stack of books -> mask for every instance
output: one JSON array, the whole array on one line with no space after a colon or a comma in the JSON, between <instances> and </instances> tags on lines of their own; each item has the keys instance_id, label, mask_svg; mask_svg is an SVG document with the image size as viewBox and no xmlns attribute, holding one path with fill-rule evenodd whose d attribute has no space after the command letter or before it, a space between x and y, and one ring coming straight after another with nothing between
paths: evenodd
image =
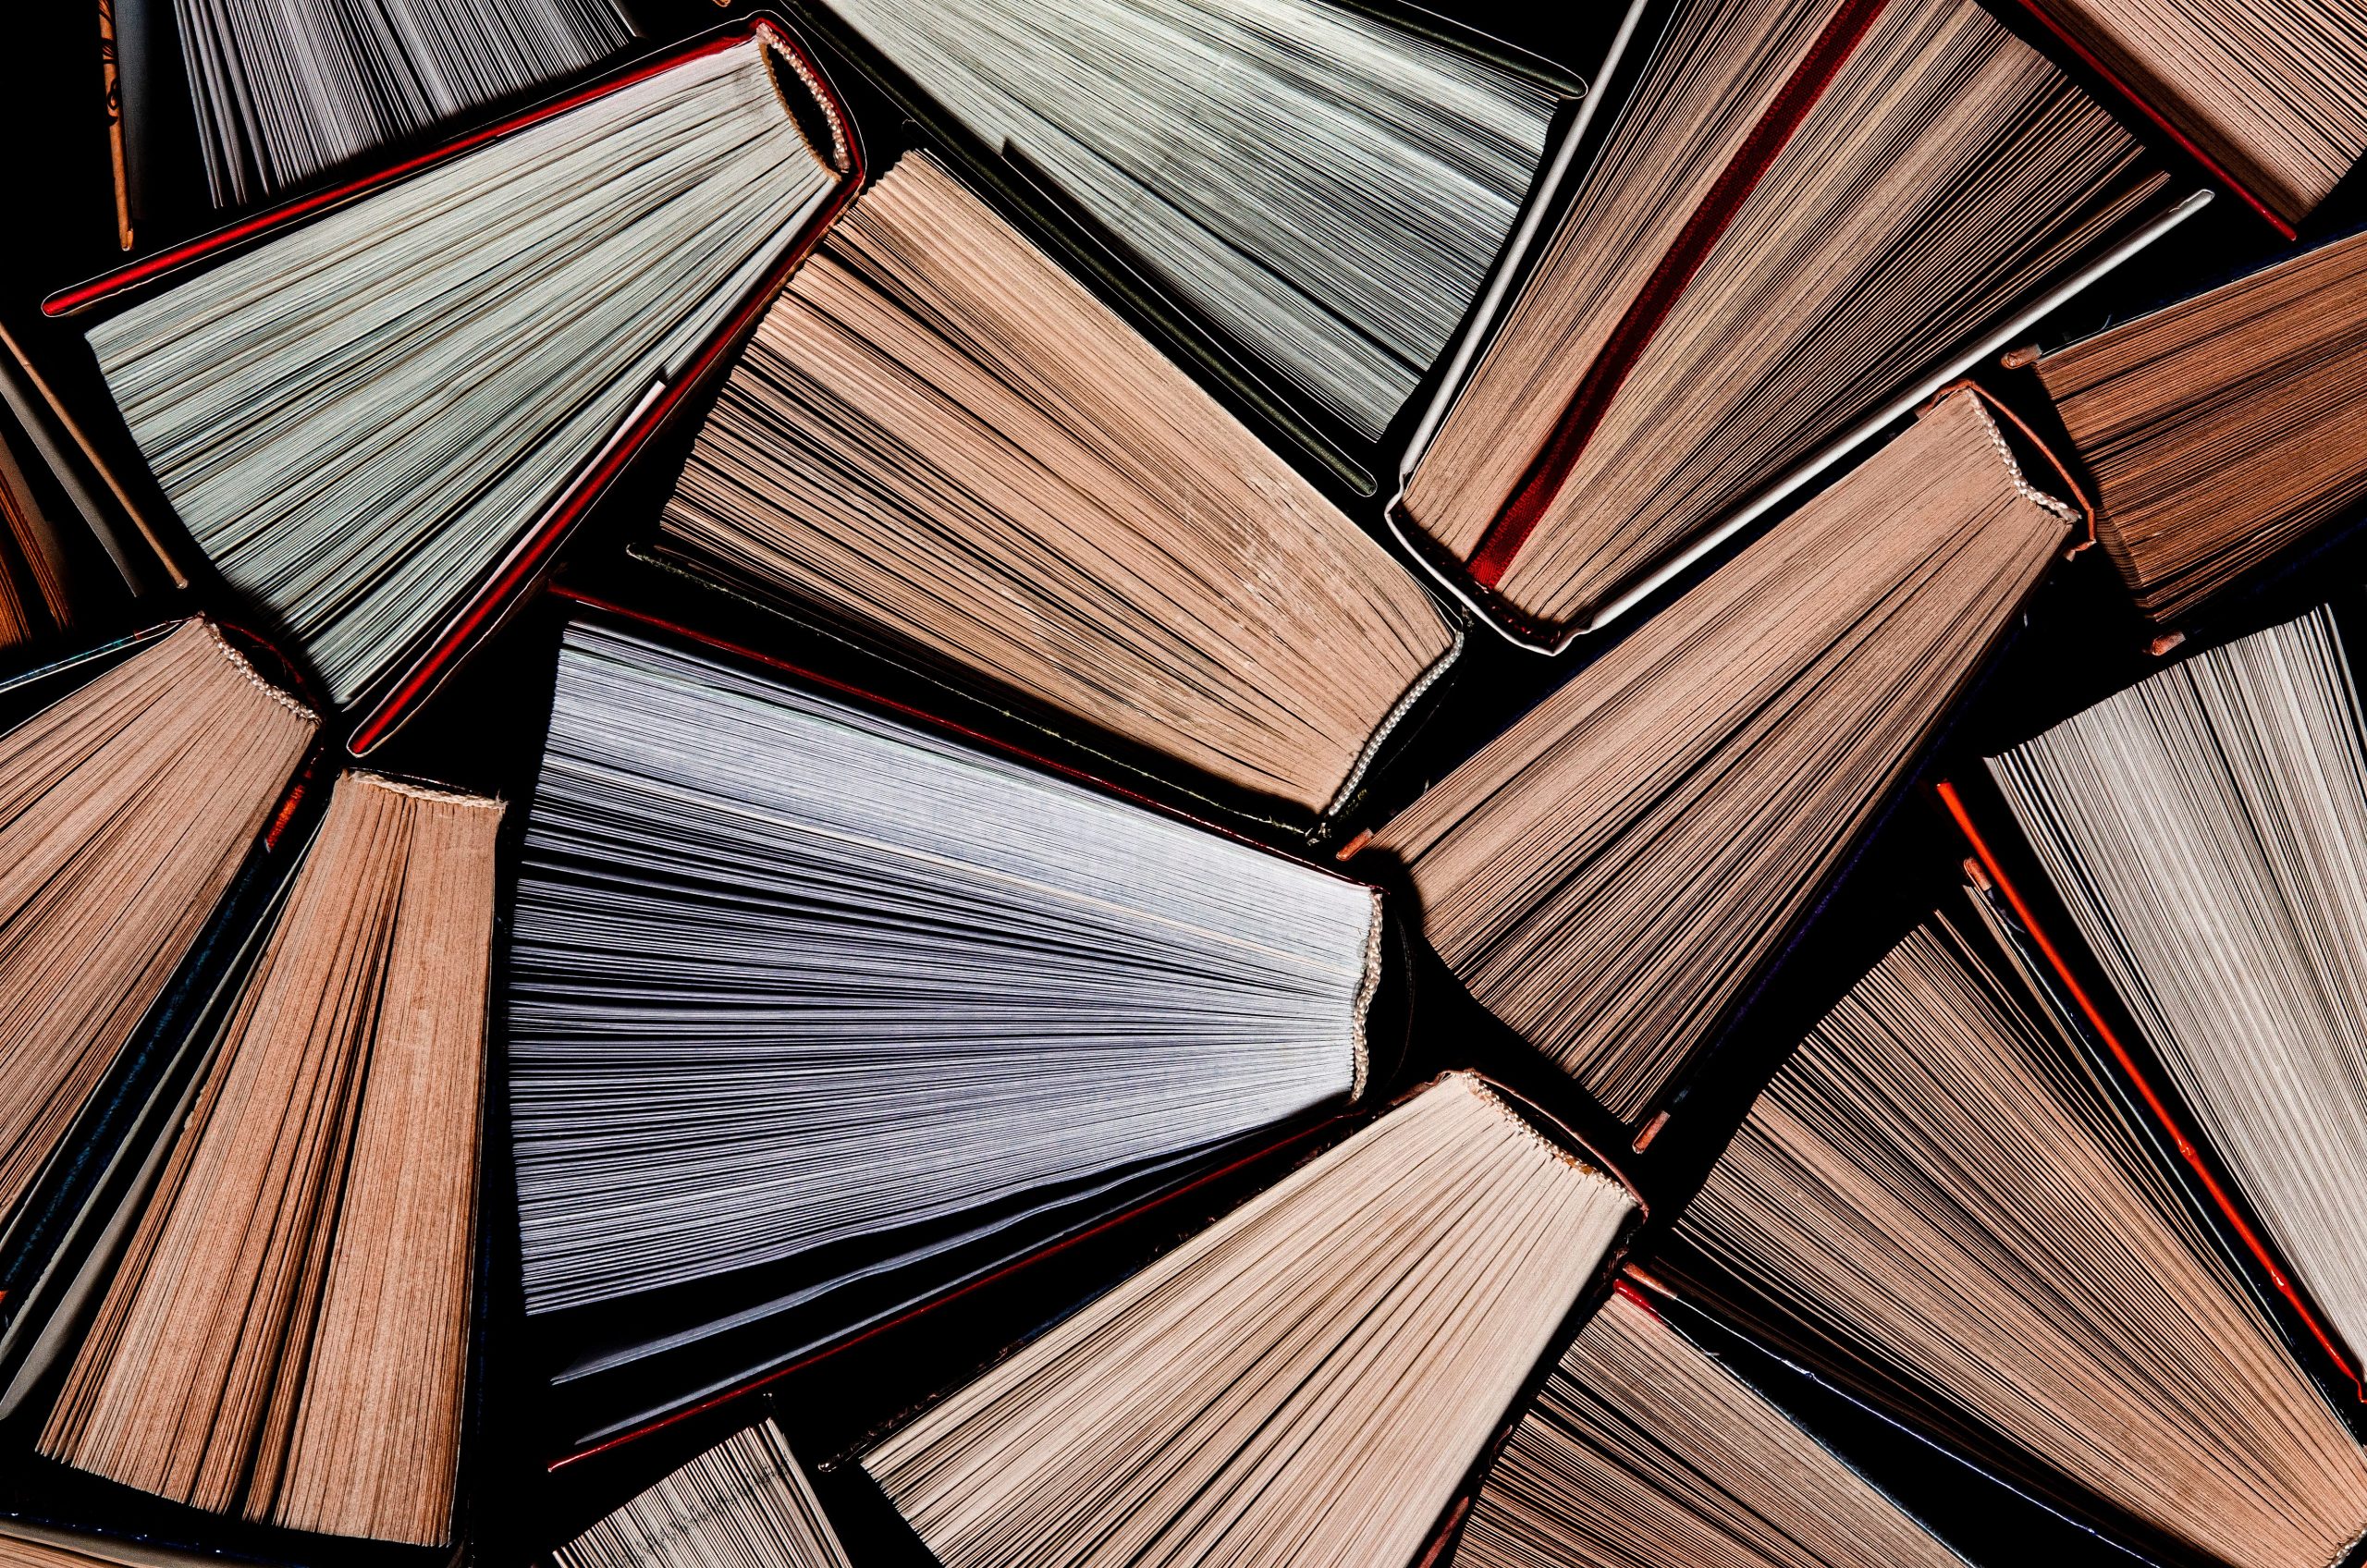
<instances>
[{"instance_id":1,"label":"stack of books","mask_svg":"<svg viewBox=\"0 0 2367 1568\"><path fill-rule=\"evenodd\" d=\"M689 0L101 0L28 27L10 91L45 127L0 276L0 1567L528 1568L2356 1568L2367 1557L2367 11L2313 0L1649 0L1590 18L1452 18L1372 0L804 0L724 17Z\"/></svg>"}]
</instances>

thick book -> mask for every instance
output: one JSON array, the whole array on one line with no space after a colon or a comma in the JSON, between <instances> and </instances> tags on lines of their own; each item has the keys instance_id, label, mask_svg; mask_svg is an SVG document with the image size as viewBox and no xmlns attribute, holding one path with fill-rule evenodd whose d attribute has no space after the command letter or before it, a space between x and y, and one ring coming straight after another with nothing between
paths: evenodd
<instances>
[{"instance_id":1,"label":"thick book","mask_svg":"<svg viewBox=\"0 0 2367 1568\"><path fill-rule=\"evenodd\" d=\"M648 548L664 561L924 672L1111 759L1137 758L1202 797L1266 821L1321 827L1353 799L1378 755L1431 702L1462 644L1460 625L1404 567L1145 339L926 153L910 153L840 216L760 322L697 435Z\"/></svg>"},{"instance_id":2,"label":"thick book","mask_svg":"<svg viewBox=\"0 0 2367 1568\"><path fill-rule=\"evenodd\" d=\"M2367 496L2367 410L2358 393L2367 382L2367 233L2355 234L2297 253L2204 291L2055 348L2035 358L2034 367L2068 435L2068 450L2093 482L2099 541L2143 616L2169 627L2185 627L2224 590L2335 524L2354 517Z\"/></svg>"},{"instance_id":3,"label":"thick book","mask_svg":"<svg viewBox=\"0 0 2367 1568\"><path fill-rule=\"evenodd\" d=\"M848 59L964 178L1021 214L1030 234L1278 443L1307 459L1335 486L1369 496L1420 396L1468 338L1471 323L1534 249L1540 214L1560 203L1600 99L1571 69L1425 9L1387 0L1110 0L1053 14L988 0L922 6L901 0L800 0L795 13ZM1575 18L1557 31L1569 67L1588 69L1621 18L1606 12Z\"/></svg>"},{"instance_id":4,"label":"thick book","mask_svg":"<svg viewBox=\"0 0 2367 1568\"><path fill-rule=\"evenodd\" d=\"M1024 1562L1047 1568L1118 1554L1139 1563L1228 1562L1406 1568L1437 1546L1475 1467L1500 1443L1520 1396L1642 1217L1638 1199L1551 1126L1472 1073L1434 1079L1257 1196L908 1419L861 1452L860 1464L936 1558L951 1568Z\"/></svg>"},{"instance_id":5,"label":"thick book","mask_svg":"<svg viewBox=\"0 0 2367 1568\"><path fill-rule=\"evenodd\" d=\"M2168 1563L2334 1563L2349 1560L2367 1528L2367 1465L2352 1430L2237 1264L2226 1233L2196 1202L2127 1097L2042 993L1983 899L1935 913L1886 953L1783 1061L1675 1223L1661 1263L1791 1354L1944 1442L1956 1445L2148 1560Z\"/></svg>"},{"instance_id":6,"label":"thick book","mask_svg":"<svg viewBox=\"0 0 2367 1568\"><path fill-rule=\"evenodd\" d=\"M499 802L378 774L341 776L148 1187L126 1207L130 1222L40 1427L42 1456L174 1501L289 1530L442 1547L452 1540L468 1369L475 1337L479 1164Z\"/></svg>"},{"instance_id":7,"label":"thick book","mask_svg":"<svg viewBox=\"0 0 2367 1568\"><path fill-rule=\"evenodd\" d=\"M607 607L566 630L542 769L527 815L508 994L509 1075L528 1314L549 1387L543 1411L563 1453L602 1447L738 1391L1237 1160L1360 1097L1394 1069L1383 997L1387 935L1375 888L1139 803L764 658Z\"/></svg>"},{"instance_id":8,"label":"thick book","mask_svg":"<svg viewBox=\"0 0 2367 1568\"><path fill-rule=\"evenodd\" d=\"M1442 388L1407 451L1390 516L1400 539L1454 593L1515 643L1551 653L1615 621L1957 377L2200 209L2209 193L2180 194L2158 157L2047 56L1972 0L1762 0L1743 6L1679 3L1651 28L1619 118L1469 373Z\"/></svg>"},{"instance_id":9,"label":"thick book","mask_svg":"<svg viewBox=\"0 0 2367 1568\"><path fill-rule=\"evenodd\" d=\"M1374 876L1408 883L1429 942L1476 999L1557 1065L1613 1116L1649 1134L1677 1076L1723 1031L1784 949L1961 699L2053 561L2085 531L2045 453L1968 386L1943 397L1900 436L1675 598L1349 850L1374 857Z\"/></svg>"},{"instance_id":10,"label":"thick book","mask_svg":"<svg viewBox=\"0 0 2367 1568\"><path fill-rule=\"evenodd\" d=\"M255 668L264 650L235 647L216 624L193 619L144 631L14 678L0 692L11 727L0 740L0 763L13 811L0 836L0 858L9 868L0 905L7 958L0 963L0 1016L7 1017L0 1074L10 1087L0 1108L0 1376L17 1377L64 1250L88 1235L89 1206L114 1178L117 1156L133 1129L154 1124L154 1096L166 1092L191 1027L270 875L287 825L304 806L318 722L313 712Z\"/></svg>"},{"instance_id":11,"label":"thick book","mask_svg":"<svg viewBox=\"0 0 2367 1568\"><path fill-rule=\"evenodd\" d=\"M349 746L365 753L386 739L549 568L563 539L667 419L718 368L863 178L859 148L836 95L781 25L761 15L347 184L319 190L48 300L52 314L102 313L85 334L135 447L212 573L255 612L353 723ZM471 398L448 397L455 377L469 382Z\"/></svg>"},{"instance_id":12,"label":"thick book","mask_svg":"<svg viewBox=\"0 0 2367 1568\"><path fill-rule=\"evenodd\" d=\"M1956 779L1943 797L2067 994L2137 1084L2137 1093L2306 1344L2324 1355L2353 1403L2361 1400L2360 1258L2367 1238L2350 1174L2367 1156L2367 1095L2355 1064L2356 961L2349 937L2359 898L2348 867L2367 839L2367 740L2361 737L2347 614L2323 607L2197 651L1988 760L1985 775Z\"/></svg>"},{"instance_id":13,"label":"thick book","mask_svg":"<svg viewBox=\"0 0 2367 1568\"><path fill-rule=\"evenodd\" d=\"M2210 0L2022 0L2030 11L2287 239L2367 155L2367 35L2354 8L2313 0L2264 7Z\"/></svg>"}]
</instances>

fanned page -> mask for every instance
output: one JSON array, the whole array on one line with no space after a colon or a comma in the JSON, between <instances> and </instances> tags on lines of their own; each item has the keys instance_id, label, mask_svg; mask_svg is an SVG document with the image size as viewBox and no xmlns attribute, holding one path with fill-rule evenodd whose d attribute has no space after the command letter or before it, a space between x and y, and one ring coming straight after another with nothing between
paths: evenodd
<instances>
[{"instance_id":1,"label":"fanned page","mask_svg":"<svg viewBox=\"0 0 2367 1568\"><path fill-rule=\"evenodd\" d=\"M1993 332L2043 288L2075 275L2162 209L2166 177L2114 117L1973 0L1687 0L1533 275L1406 484L1403 507L1412 527L1464 569L1517 623L1551 632L1587 628L1630 588L1821 447Z\"/></svg>"},{"instance_id":2,"label":"fanned page","mask_svg":"<svg viewBox=\"0 0 2367 1568\"><path fill-rule=\"evenodd\" d=\"M1000 0L831 0L828 7L980 142L1038 176L1184 302L1369 441L1378 440L1463 321L1502 249L1540 165L1557 101L1552 93L1477 54L1355 6L1321 0L1088 0L1054 10Z\"/></svg>"},{"instance_id":3,"label":"fanned page","mask_svg":"<svg viewBox=\"0 0 2367 1568\"><path fill-rule=\"evenodd\" d=\"M287 903L241 994L193 1104L39 1439L42 1452L69 1464L199 1507L309 1530L435 1546L451 1538L470 1314L498 802L362 774L342 777Z\"/></svg>"},{"instance_id":4,"label":"fanned page","mask_svg":"<svg viewBox=\"0 0 2367 1568\"><path fill-rule=\"evenodd\" d=\"M1422 1548L1467 1470L1635 1209L1626 1190L1551 1145L1477 1080L1458 1073L1439 1081L942 1401L864 1457L865 1466L946 1568L1039 1568L1122 1562L1146 1568L1220 1562L1245 1568L1404 1568Z\"/></svg>"},{"instance_id":5,"label":"fanned page","mask_svg":"<svg viewBox=\"0 0 2367 1568\"><path fill-rule=\"evenodd\" d=\"M1362 1087L1365 1015L1379 962L1379 896L1369 888L1129 805L865 710L615 629L576 624L561 650L551 729L526 834L514 926L509 1052L527 1309L541 1316L705 1282L671 1339L641 1322L606 1365L641 1358L779 1313L945 1226L991 1228L1010 1210L1264 1128ZM769 1297L738 1283L793 1261Z\"/></svg>"},{"instance_id":6,"label":"fanned page","mask_svg":"<svg viewBox=\"0 0 2367 1568\"><path fill-rule=\"evenodd\" d=\"M2321 610L2182 661L1991 761L1988 767L2091 951L2240 1190L2318 1304L2350 1346L2367 1344L2367 763L2356 687L2330 611Z\"/></svg>"},{"instance_id":7,"label":"fanned page","mask_svg":"<svg viewBox=\"0 0 2367 1568\"><path fill-rule=\"evenodd\" d=\"M2097 58L2137 99L2226 171L2246 191L2288 226L2306 218L2367 153L2367 16L2343 0L2028 0L2031 6Z\"/></svg>"},{"instance_id":8,"label":"fanned page","mask_svg":"<svg viewBox=\"0 0 2367 1568\"><path fill-rule=\"evenodd\" d=\"M1963 1560L1762 1396L1623 1287L1588 1321L1546 1380L1486 1477L1459 1536L1453 1568L1962 1568Z\"/></svg>"},{"instance_id":9,"label":"fanned page","mask_svg":"<svg viewBox=\"0 0 2367 1568\"><path fill-rule=\"evenodd\" d=\"M795 240L840 178L791 117L767 43L753 38L704 52L453 157L281 234L90 328L88 337L130 432L184 525L225 580L285 627L335 703L347 705L426 642L532 529L661 381L677 374Z\"/></svg>"},{"instance_id":10,"label":"fanned page","mask_svg":"<svg viewBox=\"0 0 2367 1568\"><path fill-rule=\"evenodd\" d=\"M778 1428L767 1419L705 1451L552 1553L553 1568L852 1568L805 1475Z\"/></svg>"},{"instance_id":11,"label":"fanned page","mask_svg":"<svg viewBox=\"0 0 2367 1568\"><path fill-rule=\"evenodd\" d=\"M209 623L191 619L0 736L0 1218L16 1208L198 937L271 815L319 727L315 716L260 677Z\"/></svg>"},{"instance_id":12,"label":"fanned page","mask_svg":"<svg viewBox=\"0 0 2367 1568\"><path fill-rule=\"evenodd\" d=\"M1772 1312L1983 1422L2095 1494L2191 1548L2238 1568L2326 1568L2367 1530L2367 1458L2287 1352L2133 1128L2122 1121L2015 976L1944 917L1935 917L1886 955L1808 1035L1763 1094L1677 1225L1676 1234L1729 1270Z\"/></svg>"},{"instance_id":13,"label":"fanned page","mask_svg":"<svg viewBox=\"0 0 2367 1568\"><path fill-rule=\"evenodd\" d=\"M83 580L44 494L55 496L57 487L45 472L41 489L32 477L44 467L21 423L9 412L0 411L0 652L71 631L86 612L103 606L104 599L80 604L91 585Z\"/></svg>"},{"instance_id":14,"label":"fanned page","mask_svg":"<svg viewBox=\"0 0 2367 1568\"><path fill-rule=\"evenodd\" d=\"M294 0L174 0L181 53L197 118L210 195L216 207L246 203L476 108L585 68L618 51L633 34L629 18L617 0L502 0L497 9L459 0L376 0L366 9ZM162 104L132 104L126 113L160 113Z\"/></svg>"},{"instance_id":15,"label":"fanned page","mask_svg":"<svg viewBox=\"0 0 2367 1568\"><path fill-rule=\"evenodd\" d=\"M1078 720L1263 797L1319 813L1340 792L1402 703L1449 654L1453 640L1439 613L1406 571L1146 341L924 154L912 154L859 199L767 315L699 438L664 517L664 535L749 579L899 638L1073 725Z\"/></svg>"},{"instance_id":16,"label":"fanned page","mask_svg":"<svg viewBox=\"0 0 2367 1568\"><path fill-rule=\"evenodd\" d=\"M2039 360L2037 369L2097 487L2099 539L2144 614L2165 622L2189 615L2234 579L2366 501L2367 497L2367 233L2331 243L2067 346Z\"/></svg>"},{"instance_id":17,"label":"fanned page","mask_svg":"<svg viewBox=\"0 0 2367 1568\"><path fill-rule=\"evenodd\" d=\"M0 1568L123 1568L123 1564L113 1557L91 1555L68 1546L47 1541L16 1537L0 1532Z\"/></svg>"},{"instance_id":18,"label":"fanned page","mask_svg":"<svg viewBox=\"0 0 2367 1568\"><path fill-rule=\"evenodd\" d=\"M1794 928L2067 536L2069 508L2028 484L1978 398L1958 390L1858 469L1644 624L1379 830L1370 843L1409 869L1429 939L1474 996L1625 1120L1642 1115Z\"/></svg>"}]
</instances>

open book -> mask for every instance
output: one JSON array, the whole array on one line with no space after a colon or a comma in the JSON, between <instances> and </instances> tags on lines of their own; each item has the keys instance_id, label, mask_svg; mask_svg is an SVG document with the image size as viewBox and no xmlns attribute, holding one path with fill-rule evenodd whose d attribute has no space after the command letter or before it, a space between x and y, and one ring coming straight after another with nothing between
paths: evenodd
<instances>
[{"instance_id":1,"label":"open book","mask_svg":"<svg viewBox=\"0 0 2367 1568\"><path fill-rule=\"evenodd\" d=\"M1934 917L1885 954L1784 1060L1672 1232L1725 1278L1724 1293L1821 1365L1945 1439L2013 1445L2038 1463L2039 1480L2132 1547L2254 1568L2336 1562L2367 1530L2367 1455L2287 1345L2213 1229L2048 1005L1979 904Z\"/></svg>"},{"instance_id":2,"label":"open book","mask_svg":"<svg viewBox=\"0 0 2367 1568\"><path fill-rule=\"evenodd\" d=\"M736 654L610 617L572 623L564 636L544 763L527 820L509 977L509 1085L527 1309L553 1383L542 1410L570 1446L598 1441L740 1385L1138 1202L1251 1137L1360 1096L1369 1079L1368 1018L1382 970L1380 896L1372 888L1095 790Z\"/></svg>"},{"instance_id":3,"label":"open book","mask_svg":"<svg viewBox=\"0 0 2367 1568\"><path fill-rule=\"evenodd\" d=\"M1943 398L1897 438L1637 628L1372 834L1368 850L1409 878L1429 941L1474 996L1623 1120L1639 1122L1780 952L2073 531L2073 509L2031 482L1981 398L1966 388Z\"/></svg>"},{"instance_id":4,"label":"open book","mask_svg":"<svg viewBox=\"0 0 2367 1568\"><path fill-rule=\"evenodd\" d=\"M1220 1562L1262 1568L1407 1568L1420 1553L1520 1390L1638 1210L1628 1190L1551 1140L1480 1079L1456 1072L1440 1079L915 1417L865 1455L862 1464L946 1568L1060 1567L1119 1559L1148 1567Z\"/></svg>"},{"instance_id":5,"label":"open book","mask_svg":"<svg viewBox=\"0 0 2367 1568\"><path fill-rule=\"evenodd\" d=\"M205 561L315 678L332 705L358 715L357 750L374 745L535 578L571 523L762 304L861 177L845 121L809 61L775 26L759 21L678 50L346 187L325 190L49 300L53 312L105 312L85 334L133 443Z\"/></svg>"},{"instance_id":6,"label":"open book","mask_svg":"<svg viewBox=\"0 0 2367 1568\"><path fill-rule=\"evenodd\" d=\"M963 174L1032 208L1036 234L1068 264L1156 323L1164 348L1226 388L1349 485L1369 492L1380 445L1461 333L1477 298L1517 267L1536 231L1531 218L1566 176L1592 99L1582 83L1546 63L1434 14L1360 0L1084 0L1054 9L1000 0L807 0L799 11L840 43ZM1574 17L1564 31L1583 39L1616 18Z\"/></svg>"},{"instance_id":7,"label":"open book","mask_svg":"<svg viewBox=\"0 0 2367 1568\"><path fill-rule=\"evenodd\" d=\"M1054 730L1104 738L1249 808L1314 821L1349 796L1384 742L1450 665L1461 637L1407 570L1146 340L926 153L911 153L859 197L765 315L699 435L659 527L665 555L963 688L1020 707Z\"/></svg>"},{"instance_id":8,"label":"open book","mask_svg":"<svg viewBox=\"0 0 2367 1568\"><path fill-rule=\"evenodd\" d=\"M1613 621L1714 544L2189 213L2159 162L2106 108L1975 0L1680 0L1600 153L1467 380L1442 395L1433 434L1415 442L1395 518L1407 543L1515 641L1549 650Z\"/></svg>"},{"instance_id":9,"label":"open book","mask_svg":"<svg viewBox=\"0 0 2367 1568\"><path fill-rule=\"evenodd\" d=\"M2354 515L2367 493L2367 234L2357 234L2308 251L2043 354L2035 368L2096 488L2098 538L2145 616L2175 625L2231 582L2331 522Z\"/></svg>"}]
</instances>

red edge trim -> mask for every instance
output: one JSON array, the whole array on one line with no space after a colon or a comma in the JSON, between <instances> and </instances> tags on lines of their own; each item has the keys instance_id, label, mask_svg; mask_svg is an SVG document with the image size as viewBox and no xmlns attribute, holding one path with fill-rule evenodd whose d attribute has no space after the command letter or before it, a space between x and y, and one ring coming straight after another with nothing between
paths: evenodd
<instances>
[{"instance_id":1,"label":"red edge trim","mask_svg":"<svg viewBox=\"0 0 2367 1568\"><path fill-rule=\"evenodd\" d=\"M865 175L860 147L843 106L796 41L761 18L744 31L694 51L668 58L618 81L609 89L756 37L802 58L808 69L801 75L824 96L827 107L845 130L847 162L835 194L813 217L805 231L693 360L574 484L546 523L514 553L508 566L478 592L467 607L395 689L369 710L347 743L353 755L364 755L389 736L472 649L470 644L516 601L570 533L681 402L699 387L707 374L770 305L780 288L826 235L862 187Z\"/></svg>"},{"instance_id":2,"label":"red edge trim","mask_svg":"<svg viewBox=\"0 0 2367 1568\"><path fill-rule=\"evenodd\" d=\"M1624 1276L1613 1280L1613 1291L1618 1295L1658 1320L1660 1315L1653 1304L1637 1285Z\"/></svg>"},{"instance_id":3,"label":"red edge trim","mask_svg":"<svg viewBox=\"0 0 2367 1568\"><path fill-rule=\"evenodd\" d=\"M2367 1384L2272 1255L2201 1159L2199 1150L2170 1114L2159 1096L2042 930L1973 823L1952 782L1942 780L1935 791L1988 875L2083 1014L2136 1088L2154 1119L2170 1136L2189 1168L2199 1180L2245 1246L2334 1364L2367 1402Z\"/></svg>"},{"instance_id":4,"label":"red edge trim","mask_svg":"<svg viewBox=\"0 0 2367 1568\"><path fill-rule=\"evenodd\" d=\"M2021 0L2021 7L2073 55L2213 177L2265 221L2282 238L2289 242L2298 239L2297 227L2269 207L2262 198L2229 173L2219 162L2183 133L2087 46L2058 23L2038 0Z\"/></svg>"},{"instance_id":5,"label":"red edge trim","mask_svg":"<svg viewBox=\"0 0 2367 1568\"><path fill-rule=\"evenodd\" d=\"M1580 381L1552 431L1504 508L1490 523L1469 559L1468 573L1478 585L1493 591L1563 487L1620 389L1741 208L1883 10L1887 0L1844 0L1686 222L1630 304Z\"/></svg>"},{"instance_id":6,"label":"red edge trim","mask_svg":"<svg viewBox=\"0 0 2367 1568\"><path fill-rule=\"evenodd\" d=\"M422 169L681 65L739 44L758 34L761 23L753 25L685 52L658 55L609 80L595 83L365 176L266 210L46 298L41 309L49 317L67 316L163 273L205 259L219 250L367 194ZM761 27L766 34L778 37L778 29Z\"/></svg>"},{"instance_id":7,"label":"red edge trim","mask_svg":"<svg viewBox=\"0 0 2367 1568\"><path fill-rule=\"evenodd\" d=\"M1371 888L1371 884L1313 859L1287 853L1220 823L1196 816L1153 797L1129 790L1074 766L1053 760L921 708L898 702L852 684L824 676L788 660L721 639L708 632L619 604L569 585L558 584L549 589L552 598L614 616L789 676L797 681L854 699L863 704L1142 809L1358 887Z\"/></svg>"},{"instance_id":8,"label":"red edge trim","mask_svg":"<svg viewBox=\"0 0 2367 1568\"><path fill-rule=\"evenodd\" d=\"M786 1378L984 1289L1115 1228L1143 1217L1256 1163L1268 1160L1335 1127L1336 1115L1277 1142L1246 1154L1173 1190L1110 1217L1072 1236L1005 1264L985 1276L909 1308L882 1322L736 1387L549 1462L546 1468L551 1473L750 1396Z\"/></svg>"}]
</instances>

